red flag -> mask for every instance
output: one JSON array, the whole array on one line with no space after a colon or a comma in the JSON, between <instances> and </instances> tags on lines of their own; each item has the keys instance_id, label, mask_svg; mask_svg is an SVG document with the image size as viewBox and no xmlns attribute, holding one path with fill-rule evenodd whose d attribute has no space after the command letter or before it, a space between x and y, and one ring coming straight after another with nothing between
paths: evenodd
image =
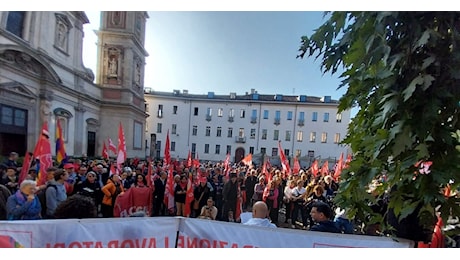
<instances>
[{"instance_id":1,"label":"red flag","mask_svg":"<svg viewBox=\"0 0 460 260\"><path fill-rule=\"evenodd\" d=\"M119 171L122 167L122 164L126 161L127 155L126 146L125 137L123 129L121 122L120 122L119 126L118 139L118 146L117 165Z\"/></svg>"},{"instance_id":2,"label":"red flag","mask_svg":"<svg viewBox=\"0 0 460 260\"><path fill-rule=\"evenodd\" d=\"M170 146L169 129L167 132L165 147L164 152L164 166L169 166L171 162L170 150Z\"/></svg>"},{"instance_id":3,"label":"red flag","mask_svg":"<svg viewBox=\"0 0 460 260\"><path fill-rule=\"evenodd\" d=\"M28 172L30 168L31 160L31 154L28 152L26 152L26 153L22 168L19 176L18 185L20 185L22 181L23 181L26 179Z\"/></svg>"},{"instance_id":4,"label":"red flag","mask_svg":"<svg viewBox=\"0 0 460 260\"><path fill-rule=\"evenodd\" d=\"M444 191L444 196L447 198L449 198L451 193L451 189L450 184L447 184Z\"/></svg>"},{"instance_id":5,"label":"red flag","mask_svg":"<svg viewBox=\"0 0 460 260\"><path fill-rule=\"evenodd\" d=\"M294 161L293 168L292 172L296 174L298 174L300 170L301 166L300 168L300 164L297 157L298 156L294 157Z\"/></svg>"},{"instance_id":6,"label":"red flag","mask_svg":"<svg viewBox=\"0 0 460 260\"><path fill-rule=\"evenodd\" d=\"M240 185L238 182L238 194L236 206L236 210L234 214L234 218L236 221L240 221L240 216L243 211L242 208L243 200Z\"/></svg>"},{"instance_id":7,"label":"red flag","mask_svg":"<svg viewBox=\"0 0 460 260\"><path fill-rule=\"evenodd\" d=\"M352 158L352 156L353 155L349 154L348 153L347 158L345 162L345 166L344 164L343 168L347 168L348 167L350 162L351 162Z\"/></svg>"},{"instance_id":8,"label":"red flag","mask_svg":"<svg viewBox=\"0 0 460 260\"><path fill-rule=\"evenodd\" d=\"M188 217L191 213L191 204L194 199L193 187L191 179L192 179L192 175L193 174L189 173L188 184L187 183L186 198L184 210L184 215Z\"/></svg>"},{"instance_id":9,"label":"red flag","mask_svg":"<svg viewBox=\"0 0 460 260\"><path fill-rule=\"evenodd\" d=\"M189 149L187 160L186 167L189 168L192 166L192 159L191 152Z\"/></svg>"},{"instance_id":10,"label":"red flag","mask_svg":"<svg viewBox=\"0 0 460 260\"><path fill-rule=\"evenodd\" d=\"M265 160L263 164L262 171L261 170L262 174L266 175L265 176L265 179L268 180L268 176L267 161L269 159Z\"/></svg>"},{"instance_id":11,"label":"red flag","mask_svg":"<svg viewBox=\"0 0 460 260\"><path fill-rule=\"evenodd\" d=\"M119 195L117 197L114 203L114 217L128 217L132 214L140 210L141 209L147 215L145 216L150 216L151 211L153 202L153 194L150 188L144 187L133 187Z\"/></svg>"},{"instance_id":12,"label":"red flag","mask_svg":"<svg viewBox=\"0 0 460 260\"><path fill-rule=\"evenodd\" d=\"M284 173L285 174L290 174L291 172L289 162L284 153L284 151L281 146L281 141L278 141L278 146L280 159L281 163Z\"/></svg>"},{"instance_id":13,"label":"red flag","mask_svg":"<svg viewBox=\"0 0 460 260\"><path fill-rule=\"evenodd\" d=\"M108 142L109 146L108 149L113 152L114 155L118 154L117 153L117 148L115 144L114 144L110 138L108 138Z\"/></svg>"},{"instance_id":14,"label":"red flag","mask_svg":"<svg viewBox=\"0 0 460 260\"><path fill-rule=\"evenodd\" d=\"M39 161L38 177L37 186L44 185L46 182L46 170L53 165L52 161L51 146L49 139L49 135L48 126L47 122L45 122L42 128L41 135L34 150L34 157L38 159Z\"/></svg>"},{"instance_id":15,"label":"red flag","mask_svg":"<svg viewBox=\"0 0 460 260\"><path fill-rule=\"evenodd\" d=\"M250 152L248 155L243 158L241 162L247 166L251 166L252 164L252 155Z\"/></svg>"},{"instance_id":16,"label":"red flag","mask_svg":"<svg viewBox=\"0 0 460 260\"><path fill-rule=\"evenodd\" d=\"M343 151L340 156L339 160L336 165L335 170L334 176L333 176L336 181L338 181L339 178L343 168Z\"/></svg>"},{"instance_id":17,"label":"red flag","mask_svg":"<svg viewBox=\"0 0 460 260\"><path fill-rule=\"evenodd\" d=\"M312 164L311 167L311 171L314 177L316 177L318 175L319 169L318 162L315 158L315 160Z\"/></svg>"},{"instance_id":18,"label":"red flag","mask_svg":"<svg viewBox=\"0 0 460 260\"><path fill-rule=\"evenodd\" d=\"M105 145L105 140L103 143L102 157L105 159L109 159L109 156L106 144Z\"/></svg>"},{"instance_id":19,"label":"red flag","mask_svg":"<svg viewBox=\"0 0 460 260\"><path fill-rule=\"evenodd\" d=\"M111 176L115 174L117 174L118 170L119 169L115 169L115 164L113 163L112 162L109 170L109 176Z\"/></svg>"},{"instance_id":20,"label":"red flag","mask_svg":"<svg viewBox=\"0 0 460 260\"><path fill-rule=\"evenodd\" d=\"M329 170L328 161L325 161L322 165L321 170L321 174L325 176L329 174Z\"/></svg>"},{"instance_id":21,"label":"red flag","mask_svg":"<svg viewBox=\"0 0 460 260\"><path fill-rule=\"evenodd\" d=\"M199 158L198 157L198 153L196 153L196 159L193 159L193 164L192 162L193 167L198 168L199 168L200 164Z\"/></svg>"},{"instance_id":22,"label":"red flag","mask_svg":"<svg viewBox=\"0 0 460 260\"><path fill-rule=\"evenodd\" d=\"M165 191L164 201L167 206L169 211L172 211L174 208L174 178L172 170L172 168L170 168L169 172L168 170L167 181Z\"/></svg>"}]
</instances>

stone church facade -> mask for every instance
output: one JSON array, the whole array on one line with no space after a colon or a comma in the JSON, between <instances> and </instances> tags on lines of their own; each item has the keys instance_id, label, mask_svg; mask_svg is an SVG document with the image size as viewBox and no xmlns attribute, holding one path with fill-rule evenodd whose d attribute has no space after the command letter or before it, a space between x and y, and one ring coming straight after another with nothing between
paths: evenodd
<instances>
[{"instance_id":1,"label":"stone church facade","mask_svg":"<svg viewBox=\"0 0 460 260\"><path fill-rule=\"evenodd\" d=\"M91 157L100 156L103 144L109 137L117 145L118 125L122 123L124 130L128 157L144 157L146 153L145 132L146 113L143 86L145 59L148 54L144 48L145 34L145 26L148 16L146 12L101 12L101 24L98 32L98 66L96 74L84 66L82 58L83 40L83 25L90 22L84 12L74 11L50 12L20 11L11 12L3 11L0 15L0 154L4 156L14 150L22 156L28 151L33 150L43 123L48 123L53 156L56 130L56 123L59 119L62 127L67 154L76 157L86 154Z\"/></svg>"}]
</instances>

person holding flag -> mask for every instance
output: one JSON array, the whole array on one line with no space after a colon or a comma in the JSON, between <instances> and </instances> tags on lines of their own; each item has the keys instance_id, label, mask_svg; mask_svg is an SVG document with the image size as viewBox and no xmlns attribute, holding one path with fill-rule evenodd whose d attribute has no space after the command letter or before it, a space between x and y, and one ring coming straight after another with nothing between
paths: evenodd
<instances>
[{"instance_id":1,"label":"person holding flag","mask_svg":"<svg viewBox=\"0 0 460 260\"><path fill-rule=\"evenodd\" d=\"M52 162L51 147L49 139L49 135L48 126L47 122L45 122L42 127L41 134L38 140L34 150L33 155L37 160L37 169L38 175L37 186L41 186L45 184L47 180L47 176L46 175L47 169L53 166Z\"/></svg>"}]
</instances>

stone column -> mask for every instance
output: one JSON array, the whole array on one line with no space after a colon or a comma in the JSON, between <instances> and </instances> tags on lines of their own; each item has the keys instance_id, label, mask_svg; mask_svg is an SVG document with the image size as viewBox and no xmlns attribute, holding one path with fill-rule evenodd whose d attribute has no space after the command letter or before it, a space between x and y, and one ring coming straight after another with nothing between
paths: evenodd
<instances>
[{"instance_id":1,"label":"stone column","mask_svg":"<svg viewBox=\"0 0 460 260\"><path fill-rule=\"evenodd\" d=\"M74 141L74 152L73 156L81 156L83 153L83 141L86 140L84 133L85 126L86 124L84 120L84 114L86 111L83 106L80 104L79 105L74 107L75 111Z\"/></svg>"}]
</instances>

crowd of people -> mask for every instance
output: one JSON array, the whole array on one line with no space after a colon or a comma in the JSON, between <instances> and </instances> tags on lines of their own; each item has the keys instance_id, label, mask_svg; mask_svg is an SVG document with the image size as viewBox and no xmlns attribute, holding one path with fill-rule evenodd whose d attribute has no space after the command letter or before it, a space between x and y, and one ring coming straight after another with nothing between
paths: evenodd
<instances>
[{"instance_id":1,"label":"crowd of people","mask_svg":"<svg viewBox=\"0 0 460 260\"><path fill-rule=\"evenodd\" d=\"M0 220L46 219L61 218L90 218L94 217L109 218L114 216L114 206L117 196L134 187L147 187L151 183L153 201L149 217L172 216L179 216L231 222L242 222L241 213L252 212L252 217L265 219L263 221L251 220L247 224L258 224L268 226L340 233L354 233L352 222L346 218L345 210L333 206L332 199L338 189L338 184L329 173L320 173L316 175L309 169L302 169L294 173L285 173L281 167L271 166L266 169L261 166L247 165L240 163L226 167L223 162L213 163L209 162L194 166L187 165L187 160L179 161L173 159L168 168L164 166L162 161L148 163L135 157L125 162L115 174L110 172L112 162L108 160L91 160L86 157L70 160L67 163L48 168L46 174L47 181L44 185L36 186L37 172L35 167L31 166L26 178L19 183L19 172L21 167L16 163L17 154L11 153L10 157L1 165L0 200ZM173 198L174 202L173 207L169 207L165 200L169 172L174 180ZM187 201L186 197L189 182L193 184L193 200L190 205L190 213L185 210ZM151 182L147 180L149 168L151 167ZM145 216L139 212L136 212L135 216Z\"/></svg>"}]
</instances>

